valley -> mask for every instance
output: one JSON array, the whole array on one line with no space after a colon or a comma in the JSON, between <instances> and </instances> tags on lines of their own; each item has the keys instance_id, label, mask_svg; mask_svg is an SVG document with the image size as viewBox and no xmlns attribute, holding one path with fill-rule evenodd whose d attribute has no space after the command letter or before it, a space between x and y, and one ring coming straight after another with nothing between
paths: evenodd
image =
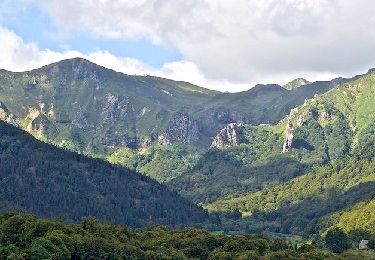
<instances>
[{"instance_id":1,"label":"valley","mask_svg":"<svg viewBox=\"0 0 375 260\"><path fill-rule=\"evenodd\" d=\"M374 145L375 117L374 95L375 75L374 71L348 79L340 78L325 82L309 82L299 79L285 86L273 85L258 85L242 93L219 93L187 83L148 76L130 76L106 69L86 60L78 58L60 62L27 72L0 71L0 116L1 148L0 152L2 185L7 188L0 192L2 214L12 210L30 212L46 218L76 222L87 216L93 216L103 221L140 228L155 224L163 224L174 229L193 225L216 232L230 234L267 234L273 236L297 236L318 248L322 246L322 240L331 229L340 227L355 244L354 234L360 232L365 237L372 237L375 233L372 213L375 185Z\"/></svg>"}]
</instances>

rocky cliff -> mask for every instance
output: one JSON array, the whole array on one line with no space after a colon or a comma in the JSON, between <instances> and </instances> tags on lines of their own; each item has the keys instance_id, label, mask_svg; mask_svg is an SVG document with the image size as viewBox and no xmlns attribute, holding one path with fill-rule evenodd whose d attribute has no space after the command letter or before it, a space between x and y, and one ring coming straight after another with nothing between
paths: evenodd
<instances>
[{"instance_id":1,"label":"rocky cliff","mask_svg":"<svg viewBox=\"0 0 375 260\"><path fill-rule=\"evenodd\" d=\"M193 144L199 140L199 133L198 124L196 120L186 112L176 112L172 117L168 124L165 134L161 135L164 143L172 143ZM159 136L159 140L161 139Z\"/></svg>"},{"instance_id":2,"label":"rocky cliff","mask_svg":"<svg viewBox=\"0 0 375 260\"><path fill-rule=\"evenodd\" d=\"M4 103L0 101L0 120L4 121L15 126L19 126L14 115L8 110Z\"/></svg>"},{"instance_id":3,"label":"rocky cliff","mask_svg":"<svg viewBox=\"0 0 375 260\"><path fill-rule=\"evenodd\" d=\"M310 84L310 82L305 79L301 78L299 78L292 80L293 81L286 83L288 84L283 85L283 89L284 88L288 90L291 90L297 88L298 88L305 85Z\"/></svg>"},{"instance_id":4,"label":"rocky cliff","mask_svg":"<svg viewBox=\"0 0 375 260\"><path fill-rule=\"evenodd\" d=\"M214 148L222 150L234 146L239 145L243 139L243 136L244 124L240 123L229 123L225 128L221 129L217 136L216 135L211 145L211 148Z\"/></svg>"},{"instance_id":5,"label":"rocky cliff","mask_svg":"<svg viewBox=\"0 0 375 260\"><path fill-rule=\"evenodd\" d=\"M283 148L282 152L285 153L290 152L292 149L293 140L294 136L294 130L293 128L290 120L288 120L285 131L285 134Z\"/></svg>"}]
</instances>

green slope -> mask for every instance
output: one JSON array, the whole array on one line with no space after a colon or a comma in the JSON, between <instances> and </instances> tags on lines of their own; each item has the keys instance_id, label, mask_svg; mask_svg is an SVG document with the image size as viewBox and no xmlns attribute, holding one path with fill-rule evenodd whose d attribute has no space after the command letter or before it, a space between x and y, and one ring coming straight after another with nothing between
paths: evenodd
<instances>
[{"instance_id":1,"label":"green slope","mask_svg":"<svg viewBox=\"0 0 375 260\"><path fill-rule=\"evenodd\" d=\"M374 146L374 126L372 118L375 114L374 95L375 73L370 73L343 84L322 95L306 101L305 104L292 110L289 116L280 121L277 125L244 126L236 134L239 144L223 150L212 150L205 154L190 172L175 179L167 185L196 202L211 203L226 197L261 190L266 186L275 183L282 183L313 169L349 155L360 157L371 156L371 151ZM292 148L290 152L282 154L282 149L285 136L284 132L288 119L294 130L294 134Z\"/></svg>"},{"instance_id":2,"label":"green slope","mask_svg":"<svg viewBox=\"0 0 375 260\"><path fill-rule=\"evenodd\" d=\"M327 216L329 217L322 218L330 225L324 225L328 228L332 226L336 226L348 232L356 230L363 230L371 234L375 234L375 200L374 198L370 200L366 200L355 205L343 211ZM322 221L320 219L320 224Z\"/></svg>"},{"instance_id":3,"label":"green slope","mask_svg":"<svg viewBox=\"0 0 375 260\"><path fill-rule=\"evenodd\" d=\"M127 147L141 149L159 141L159 137L168 142L190 144L200 147L208 147L213 136L227 123L240 121L252 123L275 122L283 117L291 107L303 103L304 99L312 96L316 93L323 93L335 85L330 82L318 82L289 91L277 85L258 86L246 92L231 94L208 90L188 83L147 76L130 76L107 69L80 58L58 62L29 72L16 73L0 70L0 100L23 128L38 137L61 146L65 146L80 152L105 157L118 148Z\"/></svg>"},{"instance_id":4,"label":"green slope","mask_svg":"<svg viewBox=\"0 0 375 260\"><path fill-rule=\"evenodd\" d=\"M370 212L371 204L367 207L366 202L375 198L375 165L373 159L375 155L375 126L374 122L375 110L375 75L373 72L346 83L320 96L316 97L297 109L289 118L295 128L292 149L289 153L282 154L287 158L293 158L304 165L304 169L300 172L299 176L284 180L277 179L285 170L285 166L281 164L275 177L275 182L267 181L261 183L258 187L250 186L247 193L241 188L254 172L249 170L247 175L239 176L237 190L234 186L229 196L211 200L205 207L211 211L228 212L236 210L243 212L244 216L251 216L242 220L255 231L270 230L276 232L311 235L322 232L333 225L349 230L360 228L373 232L371 227L372 215L364 213ZM246 139L239 147L252 147L251 152L241 157L247 160L259 151L267 158L274 160L272 149L266 149L262 146L256 147L251 140ZM284 128L287 120L283 120L279 125L266 127L276 133ZM226 175L238 177L235 172L227 170ZM227 155L239 148L232 148L223 152ZM263 174L271 177L273 173L264 169ZM220 182L221 187L227 187L226 182ZM303 124L298 125L297 121L302 118ZM281 145L275 143L281 153ZM363 209L363 217L358 216ZM268 140L273 140L268 133ZM198 175L193 173L191 179ZM268 148L274 145L267 144ZM187 196L194 193L190 191ZM238 152L234 155L240 156ZM233 171L237 168L231 167Z\"/></svg>"},{"instance_id":5,"label":"green slope","mask_svg":"<svg viewBox=\"0 0 375 260\"><path fill-rule=\"evenodd\" d=\"M31 212L45 217L70 221L77 221L86 216L94 216L107 222L127 224L133 227L138 227L158 223L175 226L204 222L207 217L205 211L151 179L130 170L100 160L87 157L63 150L37 140L27 133L19 129L0 121L0 181L1 185L0 194L0 211L5 212L12 210Z\"/></svg>"}]
</instances>

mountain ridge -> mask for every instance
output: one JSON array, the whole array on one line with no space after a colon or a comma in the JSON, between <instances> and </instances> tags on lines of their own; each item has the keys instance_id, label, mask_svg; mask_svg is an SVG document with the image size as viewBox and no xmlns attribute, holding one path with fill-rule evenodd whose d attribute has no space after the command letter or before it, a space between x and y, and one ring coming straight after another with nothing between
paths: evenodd
<instances>
[{"instance_id":1,"label":"mountain ridge","mask_svg":"<svg viewBox=\"0 0 375 260\"><path fill-rule=\"evenodd\" d=\"M133 76L114 71L81 58L75 58L61 61L26 72L10 72L2 71L0 77L0 99L15 117L22 128L28 130L37 137L57 144L68 143L72 149L97 156L107 155L109 150L121 146L136 148L143 147L162 139L161 143L185 143L209 147L211 140L218 131L228 123L235 122L257 123L278 121L287 110L317 92L323 92L332 87L328 82L317 83L304 93L304 89L285 94L279 85L266 85L254 88L240 94L235 93L231 94L208 90L189 83L148 76ZM30 121L39 120L36 127L30 127ZM194 133L195 136L177 137L186 133ZM109 131L118 132L113 136L109 136ZM38 116L44 118L42 127ZM72 135L82 136L72 139Z\"/></svg>"}]
</instances>

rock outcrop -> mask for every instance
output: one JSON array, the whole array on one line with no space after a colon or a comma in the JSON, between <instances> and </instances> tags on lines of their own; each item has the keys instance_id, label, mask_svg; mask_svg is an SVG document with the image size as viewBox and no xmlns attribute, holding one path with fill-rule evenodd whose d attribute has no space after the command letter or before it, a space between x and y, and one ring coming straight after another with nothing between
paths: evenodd
<instances>
[{"instance_id":1,"label":"rock outcrop","mask_svg":"<svg viewBox=\"0 0 375 260\"><path fill-rule=\"evenodd\" d=\"M158 144L162 146L166 146L171 144L170 140L166 136L162 134L162 136L161 134L158 138Z\"/></svg>"},{"instance_id":2,"label":"rock outcrop","mask_svg":"<svg viewBox=\"0 0 375 260\"><path fill-rule=\"evenodd\" d=\"M234 146L239 145L243 139L243 134L244 124L240 123L231 123L226 126L226 127L222 129L214 139L211 145L211 148L214 148L222 150Z\"/></svg>"},{"instance_id":3,"label":"rock outcrop","mask_svg":"<svg viewBox=\"0 0 375 260\"><path fill-rule=\"evenodd\" d=\"M44 114L40 113L37 117L32 120L29 126L29 130L35 132L43 133L46 130L50 123L48 119Z\"/></svg>"},{"instance_id":4,"label":"rock outcrop","mask_svg":"<svg viewBox=\"0 0 375 260\"><path fill-rule=\"evenodd\" d=\"M199 139L199 130L197 121L193 118L186 112L178 112L174 114L169 122L165 133L162 135L164 140L169 140L170 143L176 143L191 144L197 142ZM160 144L160 139L159 142Z\"/></svg>"},{"instance_id":5,"label":"rock outcrop","mask_svg":"<svg viewBox=\"0 0 375 260\"><path fill-rule=\"evenodd\" d=\"M104 121L102 122L111 123L129 113L129 109L132 109L130 102L127 97L121 96L116 96L109 93L105 96L104 107L102 108L101 115L101 119Z\"/></svg>"},{"instance_id":6,"label":"rock outcrop","mask_svg":"<svg viewBox=\"0 0 375 260\"><path fill-rule=\"evenodd\" d=\"M291 123L290 119L288 119L288 120L285 131L285 138L283 146L283 148L282 152L285 153L290 152L292 149L293 140L294 136L294 130Z\"/></svg>"},{"instance_id":7,"label":"rock outcrop","mask_svg":"<svg viewBox=\"0 0 375 260\"><path fill-rule=\"evenodd\" d=\"M137 148L138 146L137 134L136 125L136 113L134 109L133 105L129 98L125 96L119 96L108 93L104 98L104 105L101 109L100 116L100 123L97 122L96 129L97 132L102 133L101 142L107 147L113 148L119 146L126 146L130 148Z\"/></svg>"},{"instance_id":8,"label":"rock outcrop","mask_svg":"<svg viewBox=\"0 0 375 260\"><path fill-rule=\"evenodd\" d=\"M0 120L2 120L7 123L11 124L18 127L19 126L14 115L9 111L5 105L5 104L0 101Z\"/></svg>"},{"instance_id":9,"label":"rock outcrop","mask_svg":"<svg viewBox=\"0 0 375 260\"><path fill-rule=\"evenodd\" d=\"M288 83L282 86L284 88L288 90L292 90L308 84L310 83L310 82L302 78L298 78L296 79L295 79Z\"/></svg>"}]
</instances>

